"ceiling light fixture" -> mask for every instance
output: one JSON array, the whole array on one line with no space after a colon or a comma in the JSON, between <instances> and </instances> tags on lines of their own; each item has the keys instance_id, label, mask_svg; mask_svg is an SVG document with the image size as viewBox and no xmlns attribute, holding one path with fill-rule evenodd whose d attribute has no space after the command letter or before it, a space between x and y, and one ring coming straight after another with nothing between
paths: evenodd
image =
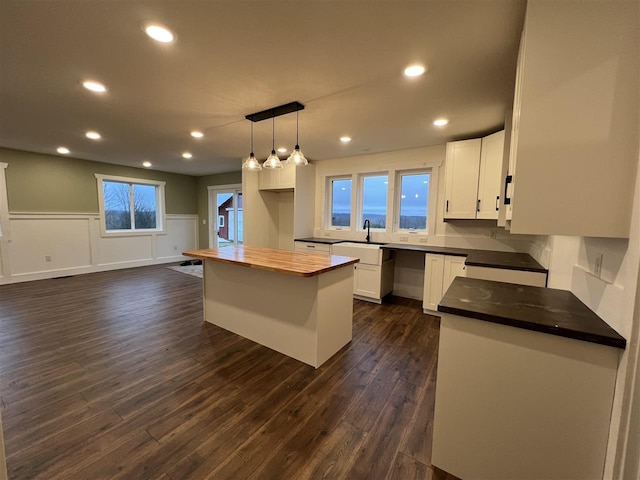
<instances>
[{"instance_id":1,"label":"ceiling light fixture","mask_svg":"<svg viewBox=\"0 0 640 480\"><path fill-rule=\"evenodd\" d=\"M420 65L412 65L407 67L404 71L404 75L408 77L416 77L421 75L425 73L426 69L424 66Z\"/></svg>"},{"instance_id":2,"label":"ceiling light fixture","mask_svg":"<svg viewBox=\"0 0 640 480\"><path fill-rule=\"evenodd\" d=\"M95 93L105 93L107 90L105 86L101 83L95 81L91 81L89 80L82 83L83 87Z\"/></svg>"},{"instance_id":3,"label":"ceiling light fixture","mask_svg":"<svg viewBox=\"0 0 640 480\"><path fill-rule=\"evenodd\" d=\"M147 168L151 167L152 165L152 163L148 161L144 161L142 165Z\"/></svg>"},{"instance_id":4,"label":"ceiling light fixture","mask_svg":"<svg viewBox=\"0 0 640 480\"><path fill-rule=\"evenodd\" d=\"M70 150L67 148L63 146L61 146L57 148L57 152L65 155L70 153Z\"/></svg>"},{"instance_id":5,"label":"ceiling light fixture","mask_svg":"<svg viewBox=\"0 0 640 480\"><path fill-rule=\"evenodd\" d=\"M205 135L200 131L195 131L195 130L191 132L190 135L195 138L201 138Z\"/></svg>"},{"instance_id":6,"label":"ceiling light fixture","mask_svg":"<svg viewBox=\"0 0 640 480\"><path fill-rule=\"evenodd\" d=\"M271 153L264 162L263 167L267 169L275 169L283 167L282 163L276 153L275 148L275 115L272 119L272 149Z\"/></svg>"},{"instance_id":7,"label":"ceiling light fixture","mask_svg":"<svg viewBox=\"0 0 640 480\"><path fill-rule=\"evenodd\" d=\"M433 123L434 126L438 126L439 127L444 126L448 124L448 120L443 118L439 118L441 119L436 119Z\"/></svg>"},{"instance_id":8,"label":"ceiling light fixture","mask_svg":"<svg viewBox=\"0 0 640 480\"><path fill-rule=\"evenodd\" d=\"M253 122L251 122L251 148L249 157L247 157L242 165L242 169L256 171L263 169L258 160L257 160L253 151Z\"/></svg>"},{"instance_id":9,"label":"ceiling light fixture","mask_svg":"<svg viewBox=\"0 0 640 480\"><path fill-rule=\"evenodd\" d=\"M152 24L154 25L149 25L144 28L145 33L151 38L159 42L164 43L169 43L174 40L174 36L172 32L166 28L159 25Z\"/></svg>"},{"instance_id":10,"label":"ceiling light fixture","mask_svg":"<svg viewBox=\"0 0 640 480\"><path fill-rule=\"evenodd\" d=\"M278 169L283 167L282 162L276 154L275 145L275 117L299 111L305 108L300 102L296 101L244 116L253 123L268 119L272 119L272 149L271 153L262 165L257 161L253 152L253 125L251 131L251 154L243 163L242 168L248 170L260 170L261 168L272 169ZM298 136L298 130L296 133L296 150L301 156L299 165L304 165L309 164L299 150L299 145L297 144ZM296 163L294 159L290 158L297 152L296 151L287 159L286 163ZM282 147L277 150L282 153L287 152L286 148Z\"/></svg>"},{"instance_id":11,"label":"ceiling light fixture","mask_svg":"<svg viewBox=\"0 0 640 480\"><path fill-rule=\"evenodd\" d=\"M182 155L182 157L186 159L190 159L192 158L192 154L189 152L184 152Z\"/></svg>"},{"instance_id":12,"label":"ceiling light fixture","mask_svg":"<svg viewBox=\"0 0 640 480\"><path fill-rule=\"evenodd\" d=\"M101 139L101 135L98 132L94 131L87 131L85 135L86 135L86 137L90 139L95 140Z\"/></svg>"},{"instance_id":13,"label":"ceiling light fixture","mask_svg":"<svg viewBox=\"0 0 640 480\"><path fill-rule=\"evenodd\" d=\"M303 165L308 165L308 161L303 154L300 149L299 142L299 130L298 115L298 111L296 111L296 143L293 151L286 161L287 164L295 164L296 166L300 165L305 166Z\"/></svg>"},{"instance_id":14,"label":"ceiling light fixture","mask_svg":"<svg viewBox=\"0 0 640 480\"><path fill-rule=\"evenodd\" d=\"M341 136L339 140L344 143L347 143L351 141L352 140L351 137L345 136Z\"/></svg>"}]
</instances>

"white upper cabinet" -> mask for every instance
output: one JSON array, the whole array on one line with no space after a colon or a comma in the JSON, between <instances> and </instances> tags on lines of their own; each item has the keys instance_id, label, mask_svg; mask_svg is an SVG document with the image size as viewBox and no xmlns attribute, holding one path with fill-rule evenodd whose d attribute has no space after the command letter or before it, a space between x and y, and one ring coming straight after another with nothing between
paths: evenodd
<instances>
[{"instance_id":1,"label":"white upper cabinet","mask_svg":"<svg viewBox=\"0 0 640 480\"><path fill-rule=\"evenodd\" d=\"M444 219L497 219L500 199L500 184L503 159L504 137L504 130L480 139L474 139L448 143L445 168L445 204Z\"/></svg>"},{"instance_id":2,"label":"white upper cabinet","mask_svg":"<svg viewBox=\"0 0 640 480\"><path fill-rule=\"evenodd\" d=\"M565 235L628 238L638 157L639 116L639 80L638 2L551 2L544 0L529 0L519 56L513 113L509 169L507 217L512 233Z\"/></svg>"},{"instance_id":3,"label":"white upper cabinet","mask_svg":"<svg viewBox=\"0 0 640 480\"><path fill-rule=\"evenodd\" d=\"M480 165L480 172L478 186L478 203L477 207L476 218L481 219L497 219L498 215L500 198L500 184L502 167L505 132L503 130L482 139L482 145Z\"/></svg>"},{"instance_id":4,"label":"white upper cabinet","mask_svg":"<svg viewBox=\"0 0 640 480\"><path fill-rule=\"evenodd\" d=\"M463 219L476 218L478 184L482 139L477 139L467 140L447 143L445 171L445 204L444 219Z\"/></svg>"},{"instance_id":5,"label":"white upper cabinet","mask_svg":"<svg viewBox=\"0 0 640 480\"><path fill-rule=\"evenodd\" d=\"M264 168L258 172L259 176L259 190L277 190L294 189L296 182L296 165L292 164L284 164L282 168L276 169L266 169Z\"/></svg>"}]
</instances>

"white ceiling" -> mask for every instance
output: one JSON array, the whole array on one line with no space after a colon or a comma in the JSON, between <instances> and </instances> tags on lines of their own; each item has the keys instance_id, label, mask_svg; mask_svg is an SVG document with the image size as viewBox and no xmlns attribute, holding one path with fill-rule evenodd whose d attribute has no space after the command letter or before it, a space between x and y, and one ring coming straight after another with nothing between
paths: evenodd
<instances>
[{"instance_id":1,"label":"white ceiling","mask_svg":"<svg viewBox=\"0 0 640 480\"><path fill-rule=\"evenodd\" d=\"M239 170L242 157L248 156L250 124L245 115L293 101L301 101L307 108L300 112L300 145L307 158L315 160L439 144L455 139L472 137L500 129L512 100L518 40L524 16L524 0L385 0L211 1L179 0L149 1L117 0L0 0L0 146L54 154L60 144L70 148L74 157L139 167L144 160L151 160L154 169L196 175ZM295 145L295 113L275 119L276 147ZM164 24L175 32L178 40L172 44L158 44L143 34L142 25L151 21ZM255 154L263 160L271 149L271 120L254 124ZM416 62L428 65L427 74L412 79L402 76L403 67ZM89 78L105 83L108 93L98 96L84 89L80 83ZM98 130L104 138L96 142L83 137L85 130ZM440 130L431 124L437 117L448 117L450 124ZM197 128L206 136L196 141L188 133ZM353 137L346 146L337 140L342 134ZM185 150L194 153L190 161L180 157Z\"/></svg>"}]
</instances>

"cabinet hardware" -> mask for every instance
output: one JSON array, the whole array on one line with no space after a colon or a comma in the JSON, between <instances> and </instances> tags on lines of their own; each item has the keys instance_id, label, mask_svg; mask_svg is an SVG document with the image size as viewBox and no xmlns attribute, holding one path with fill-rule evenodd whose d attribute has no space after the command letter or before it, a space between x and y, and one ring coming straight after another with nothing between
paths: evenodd
<instances>
[{"instance_id":1,"label":"cabinet hardware","mask_svg":"<svg viewBox=\"0 0 640 480\"><path fill-rule=\"evenodd\" d=\"M498 211L499 211L499 201L500 197L498 196L496 196L496 201L495 210Z\"/></svg>"},{"instance_id":2,"label":"cabinet hardware","mask_svg":"<svg viewBox=\"0 0 640 480\"><path fill-rule=\"evenodd\" d=\"M307 248L316 248L315 245L307 245Z\"/></svg>"},{"instance_id":3,"label":"cabinet hardware","mask_svg":"<svg viewBox=\"0 0 640 480\"><path fill-rule=\"evenodd\" d=\"M480 212L480 204L481 200L479 198L477 201L477 212Z\"/></svg>"},{"instance_id":4,"label":"cabinet hardware","mask_svg":"<svg viewBox=\"0 0 640 480\"><path fill-rule=\"evenodd\" d=\"M446 200L446 207L445 211L448 212L449 208L449 200Z\"/></svg>"},{"instance_id":5,"label":"cabinet hardware","mask_svg":"<svg viewBox=\"0 0 640 480\"><path fill-rule=\"evenodd\" d=\"M513 176L511 175L507 175L506 178L505 185L504 200L504 204L506 205L510 205L511 203L511 198L507 197L508 186L511 182L512 184Z\"/></svg>"}]
</instances>

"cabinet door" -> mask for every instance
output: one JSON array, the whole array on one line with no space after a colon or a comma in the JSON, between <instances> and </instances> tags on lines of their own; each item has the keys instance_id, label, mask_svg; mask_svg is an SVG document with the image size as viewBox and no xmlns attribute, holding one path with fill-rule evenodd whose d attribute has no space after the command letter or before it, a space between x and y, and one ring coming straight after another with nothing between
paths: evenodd
<instances>
[{"instance_id":1,"label":"cabinet door","mask_svg":"<svg viewBox=\"0 0 640 480\"><path fill-rule=\"evenodd\" d=\"M309 253L314 253L330 255L331 253L331 246L326 244L316 243L310 242L306 242L294 241L294 250L297 251Z\"/></svg>"},{"instance_id":2,"label":"cabinet door","mask_svg":"<svg viewBox=\"0 0 640 480\"><path fill-rule=\"evenodd\" d=\"M480 168L478 187L478 200L476 218L481 219L497 219L499 210L501 173L502 169L504 144L504 130L483 138L482 142Z\"/></svg>"},{"instance_id":3,"label":"cabinet door","mask_svg":"<svg viewBox=\"0 0 640 480\"><path fill-rule=\"evenodd\" d=\"M442 297L443 289L444 255L426 254L425 257L425 272L423 298L423 309L435 311L437 310L437 306Z\"/></svg>"},{"instance_id":4,"label":"cabinet door","mask_svg":"<svg viewBox=\"0 0 640 480\"><path fill-rule=\"evenodd\" d=\"M445 170L445 204L444 219L472 219L476 218L477 199L481 146L481 138L447 143L447 148Z\"/></svg>"},{"instance_id":5,"label":"cabinet door","mask_svg":"<svg viewBox=\"0 0 640 480\"><path fill-rule=\"evenodd\" d=\"M466 277L466 270L465 263L466 257L452 256L448 255L444 257L444 269L443 276L442 295L444 295L453 281L457 276Z\"/></svg>"},{"instance_id":6,"label":"cabinet door","mask_svg":"<svg viewBox=\"0 0 640 480\"><path fill-rule=\"evenodd\" d=\"M279 173L278 170L280 169L264 169L259 171L259 190L270 190L275 188L277 181L277 177Z\"/></svg>"},{"instance_id":7,"label":"cabinet door","mask_svg":"<svg viewBox=\"0 0 640 480\"><path fill-rule=\"evenodd\" d=\"M285 164L282 169L278 169L279 171L277 186L280 189L291 189L295 188L296 170L296 164Z\"/></svg>"},{"instance_id":8,"label":"cabinet door","mask_svg":"<svg viewBox=\"0 0 640 480\"><path fill-rule=\"evenodd\" d=\"M380 300L381 270L381 266L377 266L364 264L356 264L354 267L354 295L357 295Z\"/></svg>"}]
</instances>

